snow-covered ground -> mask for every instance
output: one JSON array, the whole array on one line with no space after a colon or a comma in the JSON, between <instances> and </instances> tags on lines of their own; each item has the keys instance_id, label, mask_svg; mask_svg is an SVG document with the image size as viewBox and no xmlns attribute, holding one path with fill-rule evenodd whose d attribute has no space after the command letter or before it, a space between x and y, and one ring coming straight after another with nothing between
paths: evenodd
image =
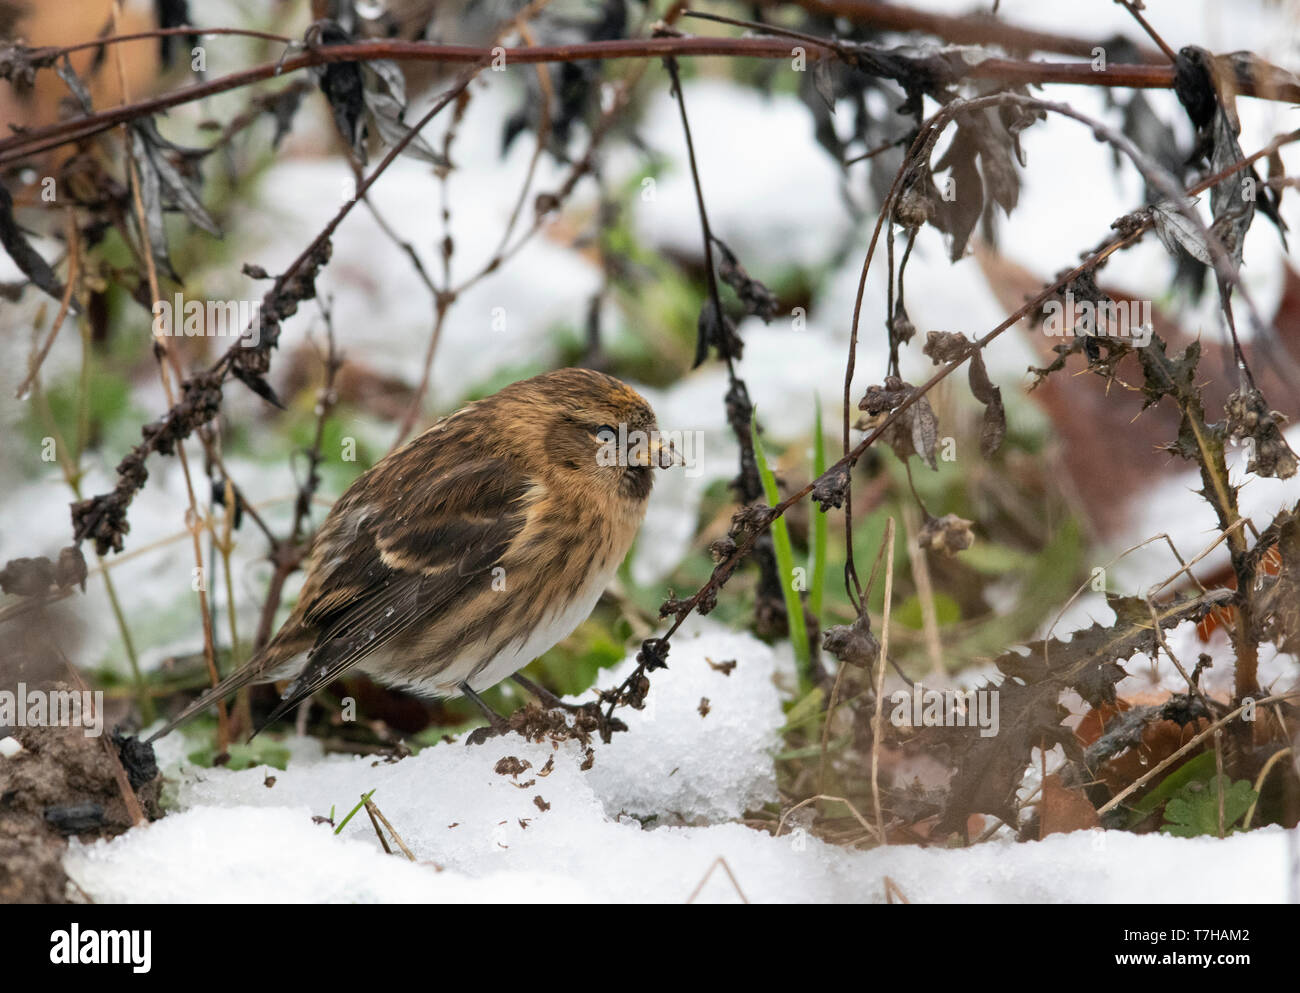
<instances>
[{"instance_id":1,"label":"snow-covered ground","mask_svg":"<svg viewBox=\"0 0 1300 993\"><path fill-rule=\"evenodd\" d=\"M297 742L287 772L262 766L237 772L187 767L179 739L164 739L160 751L168 775L179 780L179 812L110 841L73 845L65 864L71 878L97 902L400 901L577 901L754 902L885 902L887 878L911 902L1279 902L1300 899L1300 833L1270 827L1221 841L1102 831L1078 832L1029 843L995 841L963 850L901 846L857 851L829 846L806 833L796 813L778 837L735 822L744 811L777 799L772 759L782 718L776 684L791 663L758 641L702 622L673 645L669 670L655 673L647 712L625 714L631 731L596 749L595 766L583 773L578 745L530 744L513 735L476 748L447 742L393 763L367 757L321 757L313 741ZM334 811L336 821L370 790L373 800L416 858L385 854L365 812L354 816L340 836L314 819ZM506 756L530 763L517 775L501 775L494 768ZM611 686L632 666L630 659L600 680ZM738 661L728 676L710 666L709 661ZM1204 860L1214 872L1187 872Z\"/></svg>"}]
</instances>

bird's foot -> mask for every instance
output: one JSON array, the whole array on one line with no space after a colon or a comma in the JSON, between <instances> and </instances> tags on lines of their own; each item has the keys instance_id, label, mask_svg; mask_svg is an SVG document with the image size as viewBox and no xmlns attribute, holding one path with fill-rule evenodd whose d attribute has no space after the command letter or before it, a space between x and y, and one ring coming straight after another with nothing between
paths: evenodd
<instances>
[{"instance_id":1,"label":"bird's foot","mask_svg":"<svg viewBox=\"0 0 1300 993\"><path fill-rule=\"evenodd\" d=\"M493 738L505 735L512 730L508 724L503 722L499 725L489 725L476 728L470 732L466 738L466 746L481 745Z\"/></svg>"},{"instance_id":2,"label":"bird's foot","mask_svg":"<svg viewBox=\"0 0 1300 993\"><path fill-rule=\"evenodd\" d=\"M460 688L462 693L478 707L488 722L487 726L474 729L466 738L466 746L482 744L492 738L508 734L512 729L510 722L498 714L474 691L465 683L461 683Z\"/></svg>"},{"instance_id":3,"label":"bird's foot","mask_svg":"<svg viewBox=\"0 0 1300 993\"><path fill-rule=\"evenodd\" d=\"M535 697L545 710L563 710L570 714L585 713L589 708L589 704L573 704L565 703L553 693L519 673L514 673L511 678L520 686Z\"/></svg>"}]
</instances>

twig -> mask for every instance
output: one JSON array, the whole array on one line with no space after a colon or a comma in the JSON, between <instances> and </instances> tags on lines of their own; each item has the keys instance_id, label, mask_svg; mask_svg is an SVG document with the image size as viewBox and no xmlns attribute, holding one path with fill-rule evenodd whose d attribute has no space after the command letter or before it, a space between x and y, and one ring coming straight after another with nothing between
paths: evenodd
<instances>
[{"instance_id":1,"label":"twig","mask_svg":"<svg viewBox=\"0 0 1300 993\"><path fill-rule=\"evenodd\" d=\"M1152 26L1143 16L1140 11L1142 5L1140 0L1136 3L1131 0L1114 0L1129 12L1146 33L1157 45L1171 63L1176 62L1177 55Z\"/></svg>"},{"instance_id":2,"label":"twig","mask_svg":"<svg viewBox=\"0 0 1300 993\"><path fill-rule=\"evenodd\" d=\"M415 856L392 825L382 813L369 794L364 797L364 806L387 853L392 854L379 827L380 823L390 833L394 841L411 862L417 861Z\"/></svg>"},{"instance_id":3,"label":"twig","mask_svg":"<svg viewBox=\"0 0 1300 993\"><path fill-rule=\"evenodd\" d=\"M99 735L100 742L106 753L126 809L133 826L141 826L149 822L131 784L112 739L113 735ZM78 670L55 641L54 646L72 679L81 693L83 700L89 700L93 708L93 696ZM102 721L103 716L102 711L99 716Z\"/></svg>"},{"instance_id":4,"label":"twig","mask_svg":"<svg viewBox=\"0 0 1300 993\"><path fill-rule=\"evenodd\" d=\"M1105 46L1101 38L1085 38L1017 26L979 12L968 15L948 15L875 0L793 0L794 4L811 13L842 18L865 27L900 32L925 32L953 44L972 45L995 44L1013 51L1040 51L1091 58L1096 48ZM1159 63L1162 57L1159 52L1134 45L1137 54L1147 62ZM791 0L758 0L763 7L782 7ZM1113 40L1106 40L1105 44L1114 44Z\"/></svg>"},{"instance_id":5,"label":"twig","mask_svg":"<svg viewBox=\"0 0 1300 993\"><path fill-rule=\"evenodd\" d=\"M719 856L711 865L686 901L687 904L692 904L702 890L715 869L720 865L730 880L735 890L744 904L750 904L739 883L726 861L725 857Z\"/></svg>"},{"instance_id":6,"label":"twig","mask_svg":"<svg viewBox=\"0 0 1300 993\"><path fill-rule=\"evenodd\" d=\"M820 800L841 803L847 807L865 831L874 835L883 842L883 835L879 828L866 819L849 800L843 797L818 793L804 799L790 807L782 813L773 837L779 838L783 827L788 817L803 807Z\"/></svg>"},{"instance_id":7,"label":"twig","mask_svg":"<svg viewBox=\"0 0 1300 993\"><path fill-rule=\"evenodd\" d=\"M1254 783L1253 790L1256 795L1243 820L1242 830L1249 830L1251 824L1262 793L1262 788L1268 774L1279 761L1294 754L1293 749L1288 747L1275 752L1265 761Z\"/></svg>"},{"instance_id":8,"label":"twig","mask_svg":"<svg viewBox=\"0 0 1300 993\"><path fill-rule=\"evenodd\" d=\"M938 622L933 589L927 556L916 539L918 522L915 508L905 502L902 512L909 561L917 589L917 594L921 610L924 639L934 675L941 676L946 672L943 661L942 643Z\"/></svg>"},{"instance_id":9,"label":"twig","mask_svg":"<svg viewBox=\"0 0 1300 993\"><path fill-rule=\"evenodd\" d=\"M871 788L878 835L882 846L889 844L884 827L879 791L878 772L880 747L885 708L883 698L884 672L888 655L893 586L895 518L889 517L883 540L886 551L883 615L879 658L876 665L875 692L875 710L872 723L873 742L871 764Z\"/></svg>"},{"instance_id":10,"label":"twig","mask_svg":"<svg viewBox=\"0 0 1300 993\"><path fill-rule=\"evenodd\" d=\"M1300 689L1270 696L1261 699L1248 701L1215 721L1177 750L1153 767L1097 809L1097 813L1101 815L1117 806L1126 798L1195 747L1202 741L1242 713L1249 706L1262 706L1279 701L1300 697Z\"/></svg>"},{"instance_id":11,"label":"twig","mask_svg":"<svg viewBox=\"0 0 1300 993\"><path fill-rule=\"evenodd\" d=\"M885 888L886 903L895 904L895 895L898 899L897 902L904 904L910 904L910 900L906 896L896 882L890 876L883 876Z\"/></svg>"},{"instance_id":12,"label":"twig","mask_svg":"<svg viewBox=\"0 0 1300 993\"><path fill-rule=\"evenodd\" d=\"M30 359L28 373L15 392L15 398L21 400L33 384L61 328L70 308L79 274L79 262L80 238L76 226L75 209L69 208L67 212L68 240L68 268L67 281L56 317L41 348Z\"/></svg>"}]
</instances>

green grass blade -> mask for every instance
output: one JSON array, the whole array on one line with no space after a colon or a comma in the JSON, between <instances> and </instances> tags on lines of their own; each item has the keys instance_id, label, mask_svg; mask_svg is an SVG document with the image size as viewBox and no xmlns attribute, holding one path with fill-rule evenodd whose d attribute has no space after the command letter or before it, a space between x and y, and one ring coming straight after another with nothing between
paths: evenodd
<instances>
[{"instance_id":1,"label":"green grass blade","mask_svg":"<svg viewBox=\"0 0 1300 993\"><path fill-rule=\"evenodd\" d=\"M372 790L362 795L359 801L336 827L334 833L339 835L356 813L364 806L366 802L374 793L375 789Z\"/></svg>"},{"instance_id":2,"label":"green grass blade","mask_svg":"<svg viewBox=\"0 0 1300 993\"><path fill-rule=\"evenodd\" d=\"M826 514L812 500L811 509L813 530L809 569L810 578L809 605L813 617L821 622L827 554L828 523ZM820 477L826 470L826 453L820 404L814 396L815 430L813 456L813 466L814 478Z\"/></svg>"},{"instance_id":3,"label":"green grass blade","mask_svg":"<svg viewBox=\"0 0 1300 993\"><path fill-rule=\"evenodd\" d=\"M810 653L808 635L804 619L802 600L793 587L794 565L792 548L786 523L783 518L778 518L770 525L778 572L781 578L783 596L787 608L789 632L799 671L801 684L806 682L810 663ZM769 505L776 505L780 499L776 481L767 461L754 418L751 422L751 432L756 461Z\"/></svg>"}]
</instances>

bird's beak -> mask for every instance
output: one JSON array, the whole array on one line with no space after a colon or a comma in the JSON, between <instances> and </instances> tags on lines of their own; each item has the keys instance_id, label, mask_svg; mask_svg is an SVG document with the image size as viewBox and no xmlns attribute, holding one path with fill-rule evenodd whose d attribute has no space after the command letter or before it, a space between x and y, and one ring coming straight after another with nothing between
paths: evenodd
<instances>
[{"instance_id":1,"label":"bird's beak","mask_svg":"<svg viewBox=\"0 0 1300 993\"><path fill-rule=\"evenodd\" d=\"M658 438L652 438L648 443L644 465L665 468L685 465L685 460L672 443L665 444Z\"/></svg>"}]
</instances>

